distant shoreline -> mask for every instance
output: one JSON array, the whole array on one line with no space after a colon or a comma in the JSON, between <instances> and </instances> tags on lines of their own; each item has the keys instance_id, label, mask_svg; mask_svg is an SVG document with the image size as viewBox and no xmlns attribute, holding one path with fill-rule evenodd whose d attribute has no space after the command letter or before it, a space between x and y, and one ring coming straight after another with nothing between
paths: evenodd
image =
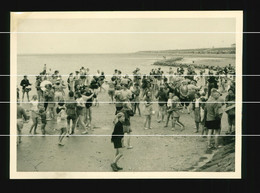
<instances>
[{"instance_id":1,"label":"distant shoreline","mask_svg":"<svg viewBox=\"0 0 260 193\"><path fill-rule=\"evenodd\" d=\"M151 55L159 57L157 58L161 57L163 60L163 56L165 56L168 58L176 56L181 57L186 57L191 58L189 57L211 58L234 58L235 60L236 55L234 54L165 54L159 53L161 54L149 53L99 53L101 54L97 53L93 54L87 53L74 53L54 54L45 53L41 54L19 54L16 56L37 56L52 55L56 56L57 55Z\"/></svg>"},{"instance_id":2,"label":"distant shoreline","mask_svg":"<svg viewBox=\"0 0 260 193\"><path fill-rule=\"evenodd\" d=\"M123 53L20 53L16 55L21 56L30 56L49 55L154 55L160 57L166 56L167 57L179 56L192 57L205 57L226 58L235 58L235 47L225 47L223 48L202 48L194 49L164 50L143 51L142 51Z\"/></svg>"}]
</instances>

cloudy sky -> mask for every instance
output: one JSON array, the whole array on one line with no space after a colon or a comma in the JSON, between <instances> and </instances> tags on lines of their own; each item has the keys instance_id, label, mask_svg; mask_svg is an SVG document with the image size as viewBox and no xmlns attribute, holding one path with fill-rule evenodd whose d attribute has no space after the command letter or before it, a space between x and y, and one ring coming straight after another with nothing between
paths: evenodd
<instances>
[{"instance_id":1,"label":"cloudy sky","mask_svg":"<svg viewBox=\"0 0 260 193\"><path fill-rule=\"evenodd\" d=\"M88 19L26 19L20 20L18 27L18 32L37 32L35 33L18 33L17 38L17 44L18 54L42 54L53 53L53 54L62 53L124 53L148 50L183 49L196 48L221 47L228 47L235 42L235 33L204 33L207 32L235 32L235 19L229 18L163 18L159 19L145 18L140 19L130 18L117 19L113 18L90 18ZM183 33L150 33L152 32L187 32ZM93 33L95 32L126 32L124 33ZM42 33L44 32L56 32L54 33ZM92 33L83 33L85 32L94 32ZM143 32L141 33L132 33L134 32ZM196 33L189 33L191 32L198 32Z\"/></svg>"}]
</instances>

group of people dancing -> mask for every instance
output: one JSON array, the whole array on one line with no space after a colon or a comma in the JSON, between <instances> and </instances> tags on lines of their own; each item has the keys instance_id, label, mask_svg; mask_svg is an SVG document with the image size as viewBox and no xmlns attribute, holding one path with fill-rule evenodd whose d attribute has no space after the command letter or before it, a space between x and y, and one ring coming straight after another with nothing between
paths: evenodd
<instances>
[{"instance_id":1,"label":"group of people dancing","mask_svg":"<svg viewBox=\"0 0 260 193\"><path fill-rule=\"evenodd\" d=\"M208 137L207 144L207 148L220 148L219 143L218 136L221 130L221 121L224 111L228 116L228 129L226 134L235 134L235 77L233 73L236 69L230 65L220 68L216 71L204 69L197 70L190 66L187 68L180 66L176 69L171 67L165 72L160 68L155 68L146 74L142 73L140 69L136 68L131 74L122 74L121 70L115 69L113 74L104 76L106 75L98 69L96 73L91 74L89 69L83 67L65 77L56 70L52 74L51 69L47 70L47 66L44 65L43 71L39 73L34 84L30 83L26 74L20 84L22 88L22 99L20 99L19 89L17 89L17 96L18 100L17 111L17 128L18 134L21 134L23 126L23 120L27 120L32 119L32 124L28 133L32 135L37 135L37 128L40 122L42 135L46 134L45 128L49 121L55 121L60 131L58 145L63 146L63 140L65 136L74 135L76 126L81 128L82 134L88 134L90 130L93 130L92 123L92 110L93 106L99 106L98 97L101 92L107 93L108 101L102 101L114 106L114 111L115 117L113 121L114 127L111 140L116 150L116 155L114 161L111 166L114 171L121 170L117 163L122 156L122 148L126 146L128 150L133 148L130 141L132 132L131 121L136 116L144 117L143 129L146 130L152 129L154 122L151 120L156 116L155 120L165 128L169 127L169 123L171 123L171 130L176 131L178 125L180 131L187 129L180 117L184 114L190 114L190 118L194 120L194 132ZM29 117L20 101L24 102L24 97L25 93L30 107L31 114ZM29 94L33 89L33 84L37 94L33 95L30 101ZM21 136L18 135L18 144L21 143ZM212 143L212 136L216 137Z\"/></svg>"}]
</instances>

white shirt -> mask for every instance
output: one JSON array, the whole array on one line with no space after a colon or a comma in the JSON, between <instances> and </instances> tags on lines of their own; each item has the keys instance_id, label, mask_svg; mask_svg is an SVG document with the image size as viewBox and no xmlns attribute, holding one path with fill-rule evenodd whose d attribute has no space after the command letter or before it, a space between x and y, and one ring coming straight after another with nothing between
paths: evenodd
<instances>
[{"instance_id":1,"label":"white shirt","mask_svg":"<svg viewBox=\"0 0 260 193\"><path fill-rule=\"evenodd\" d=\"M168 107L172 107L172 99L168 99L167 106Z\"/></svg>"},{"instance_id":2,"label":"white shirt","mask_svg":"<svg viewBox=\"0 0 260 193\"><path fill-rule=\"evenodd\" d=\"M199 107L199 103L200 99L196 99L195 102L195 108L198 107Z\"/></svg>"},{"instance_id":3,"label":"white shirt","mask_svg":"<svg viewBox=\"0 0 260 193\"><path fill-rule=\"evenodd\" d=\"M38 100L34 101L33 99L31 102L32 105L31 110L32 111L37 111L38 109Z\"/></svg>"}]
</instances>

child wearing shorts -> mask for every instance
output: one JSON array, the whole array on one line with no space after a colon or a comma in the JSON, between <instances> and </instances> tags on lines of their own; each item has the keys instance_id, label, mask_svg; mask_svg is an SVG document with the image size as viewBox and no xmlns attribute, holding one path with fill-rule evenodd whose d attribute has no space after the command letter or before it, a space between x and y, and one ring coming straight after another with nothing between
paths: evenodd
<instances>
[{"instance_id":1,"label":"child wearing shorts","mask_svg":"<svg viewBox=\"0 0 260 193\"><path fill-rule=\"evenodd\" d=\"M114 145L114 147L116 150L116 152L114 160L111 166L114 172L115 171L121 170L124 169L120 167L116 164L123 155L122 152L122 141L124 137L123 123L125 120L125 118L124 113L120 112L117 115L118 122L115 124L111 139L111 141Z\"/></svg>"}]
</instances>

